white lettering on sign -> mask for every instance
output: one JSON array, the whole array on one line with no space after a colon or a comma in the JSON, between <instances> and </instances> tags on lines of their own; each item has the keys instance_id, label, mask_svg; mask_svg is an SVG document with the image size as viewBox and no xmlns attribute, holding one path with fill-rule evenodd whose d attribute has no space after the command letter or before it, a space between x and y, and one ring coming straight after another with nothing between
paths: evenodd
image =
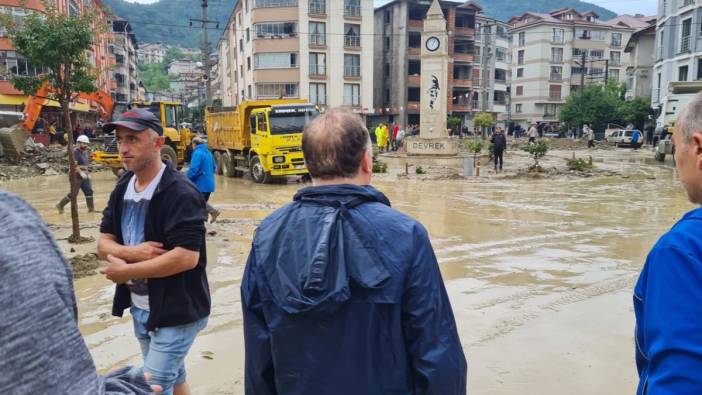
<instances>
[{"instance_id":1,"label":"white lettering on sign","mask_svg":"<svg viewBox=\"0 0 702 395\"><path fill-rule=\"evenodd\" d=\"M446 148L445 147L444 143L438 143L440 142L435 143L417 142L413 142L413 146L412 147L413 149L434 150L443 150Z\"/></svg>"}]
</instances>

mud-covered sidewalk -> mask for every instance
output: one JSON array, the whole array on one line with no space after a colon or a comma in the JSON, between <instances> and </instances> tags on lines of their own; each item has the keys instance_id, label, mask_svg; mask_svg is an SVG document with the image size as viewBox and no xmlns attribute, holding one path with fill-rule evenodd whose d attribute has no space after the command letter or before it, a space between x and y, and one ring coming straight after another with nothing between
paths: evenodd
<instances>
[{"instance_id":1,"label":"mud-covered sidewalk","mask_svg":"<svg viewBox=\"0 0 702 395\"><path fill-rule=\"evenodd\" d=\"M480 394L633 394L636 381L633 339L634 318L631 307L631 290L649 247L691 206L679 185L671 162L657 163L649 150L606 149L586 150L576 147L576 157L593 157L592 175L569 173L564 162L573 155L573 147L553 150L541 161L547 173L535 178L520 175L520 168L528 168L531 159L524 151L508 150L503 173L497 174L485 163L479 177L462 177L462 160L455 165L387 155L380 158L389 164L388 173L376 176L374 184L390 198L394 207L421 221L429 230L449 294L469 364L469 392ZM243 339L239 292L240 282L255 226L267 215L290 200L300 185L257 185L248 180L217 178L217 190L211 202L222 211L221 221L208 226L208 268L213 304L209 325L197 339L186 363L195 394L243 394ZM130 319L109 316L114 286L99 275L88 275L75 281L81 328L98 368L105 371L123 364L140 364L139 347L133 336ZM80 256L80 265L90 274L90 254L95 252L95 244L71 246L64 239L69 235L69 214L58 215L53 205L66 192L65 175L0 182L0 187L20 194L37 208L51 227L68 257ZM109 173L93 174L97 207L103 207L116 179ZM79 199L83 235L97 237L100 214L88 214L82 195ZM415 166L422 166L426 174L416 174Z\"/></svg>"}]
</instances>

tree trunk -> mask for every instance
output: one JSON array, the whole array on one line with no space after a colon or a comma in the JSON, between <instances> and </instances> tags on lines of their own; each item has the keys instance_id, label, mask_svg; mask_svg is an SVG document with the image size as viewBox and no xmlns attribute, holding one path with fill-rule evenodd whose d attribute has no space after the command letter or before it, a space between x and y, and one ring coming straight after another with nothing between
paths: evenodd
<instances>
[{"instance_id":1,"label":"tree trunk","mask_svg":"<svg viewBox=\"0 0 702 395\"><path fill-rule=\"evenodd\" d=\"M65 99L61 99L60 102L64 119L64 125L66 130L68 149L69 168L70 200L72 227L72 234L68 241L76 241L80 240L80 227L77 204L78 190L76 168L76 164L74 155L73 132L69 109L69 100Z\"/></svg>"}]
</instances>

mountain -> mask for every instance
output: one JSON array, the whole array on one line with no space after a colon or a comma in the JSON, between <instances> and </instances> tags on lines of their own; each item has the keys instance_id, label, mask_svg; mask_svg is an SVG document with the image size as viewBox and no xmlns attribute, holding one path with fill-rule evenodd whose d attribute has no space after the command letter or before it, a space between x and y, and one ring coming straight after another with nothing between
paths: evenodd
<instances>
[{"instance_id":1,"label":"mountain","mask_svg":"<svg viewBox=\"0 0 702 395\"><path fill-rule=\"evenodd\" d=\"M194 0L160 0L151 4L142 4L134 3L123 0L102 0L115 15L130 21L139 42L162 42L168 44L175 44L188 48L200 48L202 40L200 24L196 22L189 28L189 18L201 19L200 1ZM566 7L572 7L579 11L594 11L600 15L601 20L607 20L613 18L616 14L604 8L579 0L478 0L487 16L504 21L528 11L537 12L546 12ZM208 0L208 19L219 22L219 29L210 29L209 37L213 49L224 29L237 0ZM376 1L376 5L381 4L388 1ZM343 0L328 0L334 2Z\"/></svg>"}]
</instances>

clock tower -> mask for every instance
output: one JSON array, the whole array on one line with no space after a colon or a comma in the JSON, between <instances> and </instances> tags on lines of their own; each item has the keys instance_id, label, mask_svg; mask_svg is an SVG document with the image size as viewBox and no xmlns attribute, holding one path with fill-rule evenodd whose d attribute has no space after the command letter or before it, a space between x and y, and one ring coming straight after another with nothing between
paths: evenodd
<instances>
[{"instance_id":1,"label":"clock tower","mask_svg":"<svg viewBox=\"0 0 702 395\"><path fill-rule=\"evenodd\" d=\"M421 63L420 120L420 137L425 138L442 138L447 137L446 122L447 115L448 79L448 39L446 22L438 0L433 1L427 13L422 34Z\"/></svg>"}]
</instances>

